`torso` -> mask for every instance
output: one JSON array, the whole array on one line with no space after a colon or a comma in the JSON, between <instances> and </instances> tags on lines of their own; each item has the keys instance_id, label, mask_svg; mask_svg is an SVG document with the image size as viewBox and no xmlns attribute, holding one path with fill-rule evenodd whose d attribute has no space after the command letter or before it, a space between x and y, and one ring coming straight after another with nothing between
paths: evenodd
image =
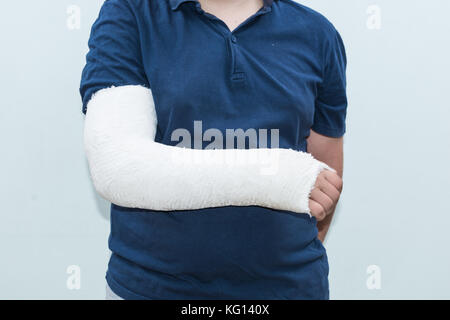
<instances>
[{"instance_id":1,"label":"torso","mask_svg":"<svg viewBox=\"0 0 450 320\"><path fill-rule=\"evenodd\" d=\"M172 132L179 128L188 129L194 138L194 121L202 121L203 131L214 127L225 134L225 129L279 129L279 147L306 151L307 137L313 121L317 85L322 79L323 32L328 23L311 10L290 1L280 0L269 4L254 14L248 11L248 17L227 24L206 13L194 2L184 2L173 11L169 1L132 1L140 34L144 66L154 96L158 117L157 142L175 146L179 141L172 141ZM193 211L163 212L123 208L112 204L110 247L113 253L108 270L108 278L114 291L120 295L160 299L185 298L274 299L283 298L300 299L304 298L323 299L328 297L328 265L325 249L317 238L316 222L307 215L278 211L260 207L223 207Z\"/></svg>"}]
</instances>

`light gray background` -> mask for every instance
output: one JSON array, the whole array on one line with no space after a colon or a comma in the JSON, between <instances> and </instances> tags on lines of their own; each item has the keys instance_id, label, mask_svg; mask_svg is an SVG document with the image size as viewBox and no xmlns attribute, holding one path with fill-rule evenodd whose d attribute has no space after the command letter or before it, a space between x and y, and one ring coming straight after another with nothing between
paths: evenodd
<instances>
[{"instance_id":1,"label":"light gray background","mask_svg":"<svg viewBox=\"0 0 450 320\"><path fill-rule=\"evenodd\" d=\"M346 45L348 58L348 91L350 104L348 111L348 131L345 138L345 158L344 191L336 218L326 243L330 264L331 297L335 299L415 299L450 298L450 252L449 248L450 204L449 94L450 52L449 34L450 28L450 0L310 0L301 2L327 15L340 32ZM103 299L105 284L104 277L108 258L109 204L96 195L90 182L82 142L83 118L78 90L91 25L98 13L102 0L17 0L0 2L0 33L3 47L0 52L1 88L0 129L1 152L0 157L0 299ZM382 11L381 30L371 30L366 26L368 5L378 5ZM66 285L68 265L78 265L81 269L81 289L69 290ZM81 29L71 30L67 26L67 8L71 4L81 8ZM381 288L373 291L366 286L369 265L378 265L381 271Z\"/></svg>"}]
</instances>

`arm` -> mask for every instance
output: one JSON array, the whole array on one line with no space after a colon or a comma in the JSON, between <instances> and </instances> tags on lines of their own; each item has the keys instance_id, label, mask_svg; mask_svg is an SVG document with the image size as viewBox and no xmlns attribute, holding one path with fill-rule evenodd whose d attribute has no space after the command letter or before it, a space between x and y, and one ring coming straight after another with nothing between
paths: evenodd
<instances>
[{"instance_id":1,"label":"arm","mask_svg":"<svg viewBox=\"0 0 450 320\"><path fill-rule=\"evenodd\" d=\"M314 120L307 142L308 146L307 151L320 160L335 168L336 172L325 171L320 173L316 181L315 186L311 193L310 202L311 213L317 218L318 238L323 242L329 228L335 208L342 190L343 152L343 137L347 127L345 122L348 104L346 90L346 71L347 61L344 43L339 33L331 23L328 28L323 29L329 31L326 40L326 52L323 67L323 80L318 84Z\"/></svg>"},{"instance_id":2,"label":"arm","mask_svg":"<svg viewBox=\"0 0 450 320\"><path fill-rule=\"evenodd\" d=\"M343 137L336 138L324 136L313 131L312 130L308 140L308 151L317 159L326 163L330 166L336 169L336 173L321 173L318 178L314 189L311 194L310 205L312 212L319 206L319 210L323 209L324 217L318 221L317 225L319 233L318 237L323 242L328 231L334 214L335 208L339 199L342 188L343 164ZM320 190L329 189L328 195Z\"/></svg>"},{"instance_id":3,"label":"arm","mask_svg":"<svg viewBox=\"0 0 450 320\"><path fill-rule=\"evenodd\" d=\"M156 113L152 95L150 89L140 86L123 86L103 89L94 94L88 105L85 123L85 148L91 175L95 188L105 199L122 206L158 210L185 210L232 205L239 206L255 205L300 213L309 213L309 195L320 172L325 169L333 170L324 163L317 160L310 154L289 149L260 149L198 150L167 146L154 141L157 125Z\"/></svg>"}]
</instances>

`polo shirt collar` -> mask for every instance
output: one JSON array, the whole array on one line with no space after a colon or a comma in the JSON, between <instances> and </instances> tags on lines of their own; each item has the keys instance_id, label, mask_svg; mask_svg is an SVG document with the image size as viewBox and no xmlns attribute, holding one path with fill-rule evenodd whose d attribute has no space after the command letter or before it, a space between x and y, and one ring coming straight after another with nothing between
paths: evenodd
<instances>
[{"instance_id":1,"label":"polo shirt collar","mask_svg":"<svg viewBox=\"0 0 450 320\"><path fill-rule=\"evenodd\" d=\"M198 2L198 0L170 0L170 3L172 10L176 10L182 3L187 2ZM263 0L264 2L264 7L270 7L275 0Z\"/></svg>"}]
</instances>

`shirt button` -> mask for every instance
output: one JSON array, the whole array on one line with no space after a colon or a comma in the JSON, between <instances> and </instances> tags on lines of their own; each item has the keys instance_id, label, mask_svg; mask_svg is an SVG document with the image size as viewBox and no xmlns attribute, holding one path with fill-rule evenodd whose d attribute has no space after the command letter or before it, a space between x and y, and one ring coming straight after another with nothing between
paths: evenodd
<instances>
[{"instance_id":1,"label":"shirt button","mask_svg":"<svg viewBox=\"0 0 450 320\"><path fill-rule=\"evenodd\" d=\"M234 43L238 42L237 41L236 37L234 35L232 36L231 37L231 41Z\"/></svg>"}]
</instances>

